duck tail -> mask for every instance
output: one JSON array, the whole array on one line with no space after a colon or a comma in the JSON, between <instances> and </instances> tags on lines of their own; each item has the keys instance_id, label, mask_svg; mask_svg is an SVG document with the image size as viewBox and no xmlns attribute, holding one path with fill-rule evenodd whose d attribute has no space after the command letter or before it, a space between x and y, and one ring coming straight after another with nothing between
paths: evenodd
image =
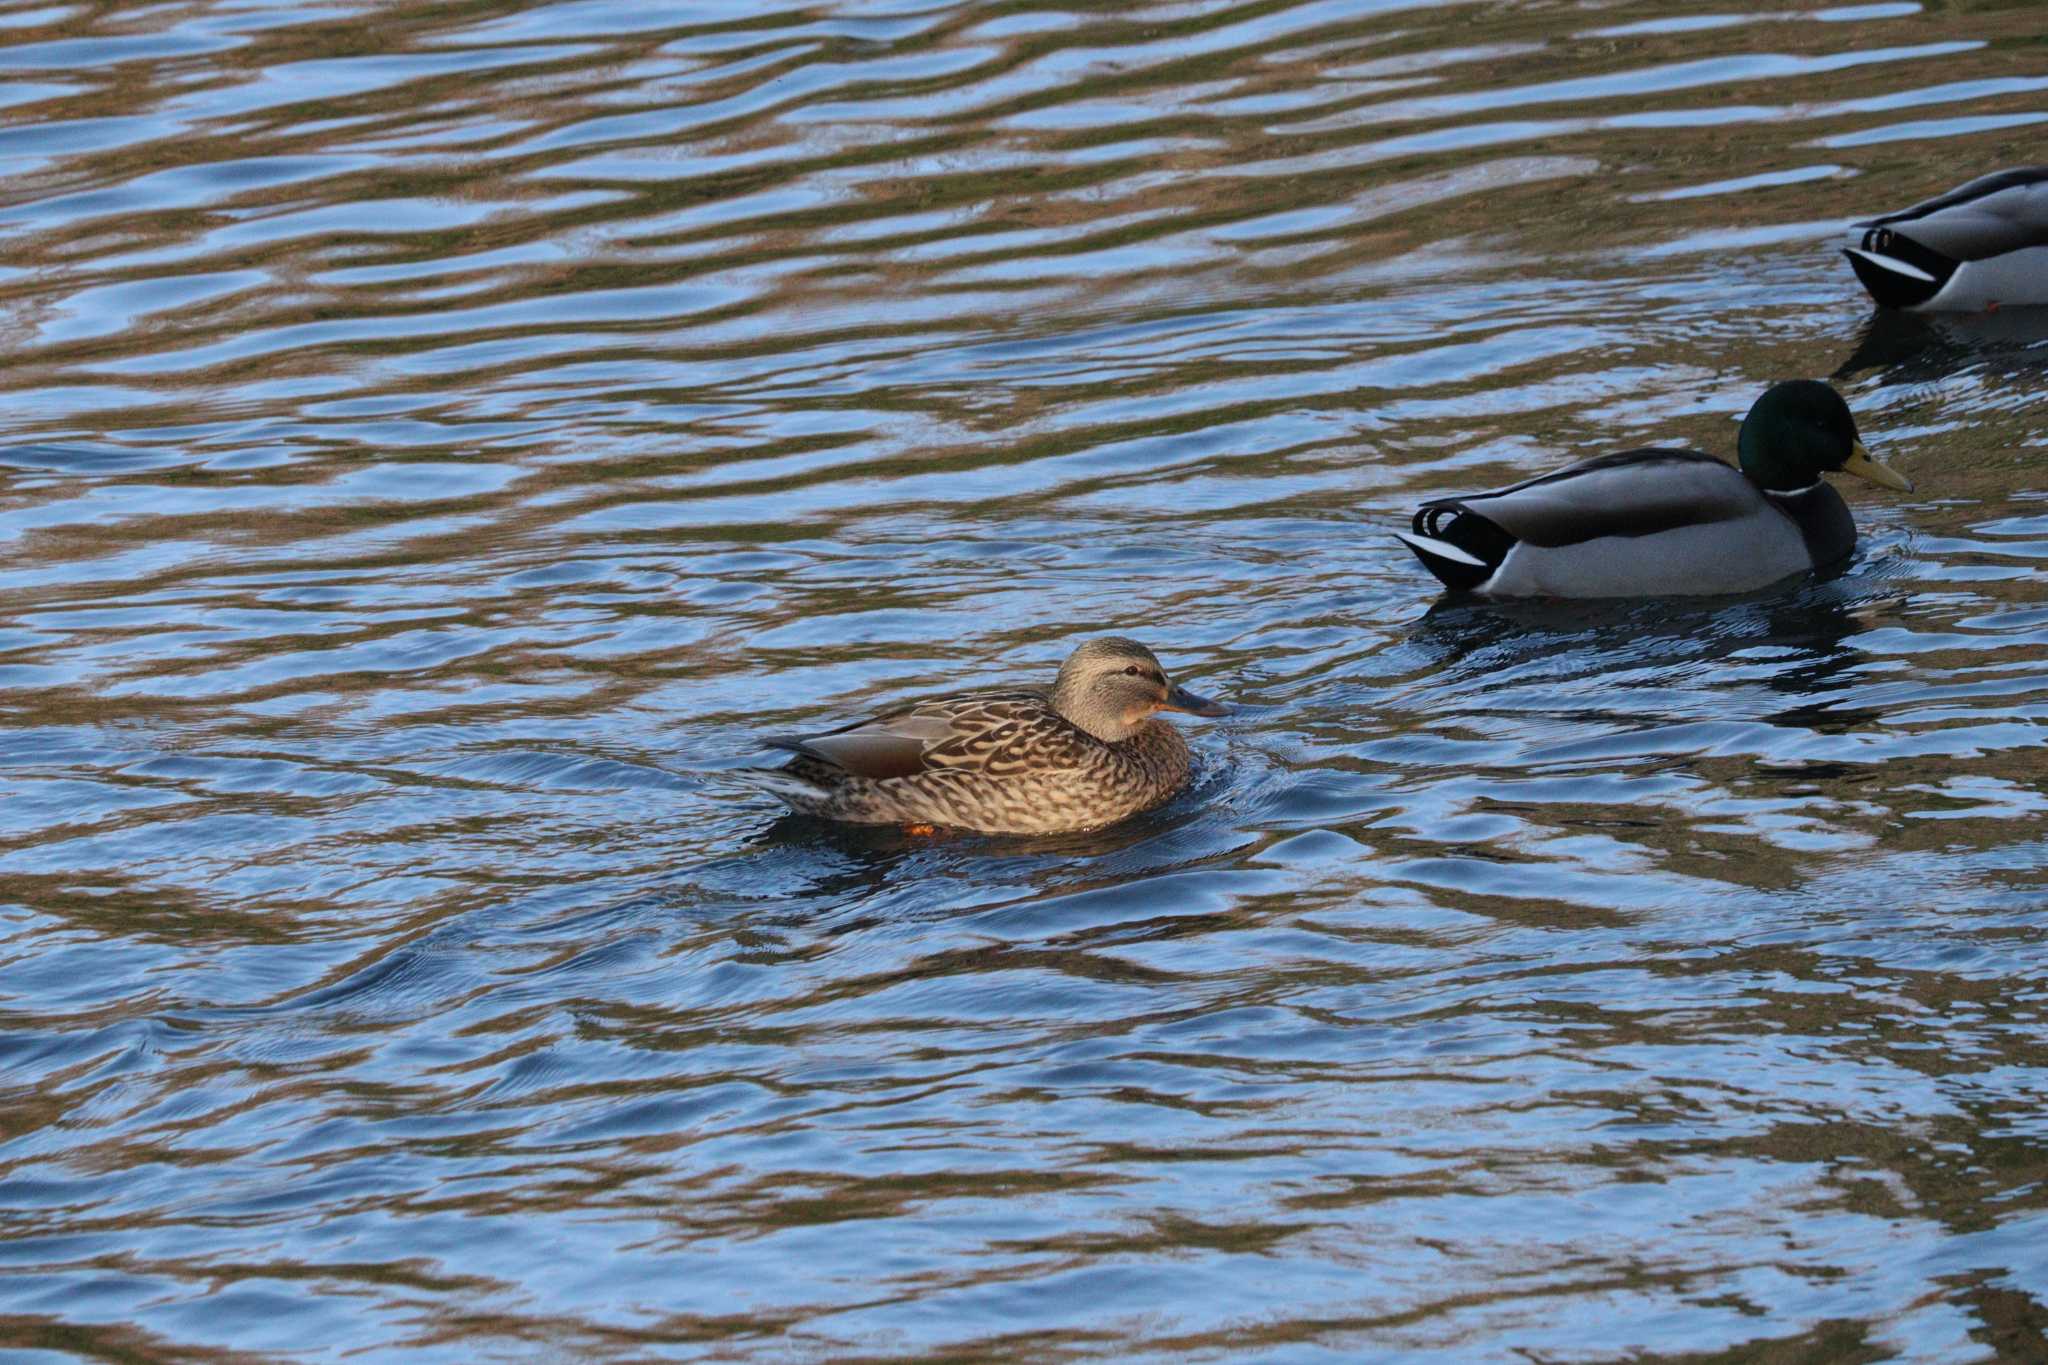
<instances>
[{"instance_id":1,"label":"duck tail","mask_svg":"<svg viewBox=\"0 0 2048 1365\"><path fill-rule=\"evenodd\" d=\"M728 776L749 788L775 797L796 811L814 811L831 796L829 788L790 769L744 768L729 771Z\"/></svg>"},{"instance_id":2,"label":"duck tail","mask_svg":"<svg viewBox=\"0 0 2048 1365\"><path fill-rule=\"evenodd\" d=\"M1956 260L1924 246L1901 233L1874 226L1864 232L1859 245L1841 248L1858 278L1879 306L1907 310L1928 302L1941 292L1960 264Z\"/></svg>"},{"instance_id":3,"label":"duck tail","mask_svg":"<svg viewBox=\"0 0 2048 1365\"><path fill-rule=\"evenodd\" d=\"M1397 530L1394 535L1413 552L1421 563L1449 589L1467 592L1492 575L1493 568L1449 542Z\"/></svg>"},{"instance_id":4,"label":"duck tail","mask_svg":"<svg viewBox=\"0 0 2048 1365\"><path fill-rule=\"evenodd\" d=\"M1474 591L1492 577L1515 542L1514 537L1455 500L1426 503L1415 513L1411 531L1393 533L1445 587L1453 591Z\"/></svg>"}]
</instances>

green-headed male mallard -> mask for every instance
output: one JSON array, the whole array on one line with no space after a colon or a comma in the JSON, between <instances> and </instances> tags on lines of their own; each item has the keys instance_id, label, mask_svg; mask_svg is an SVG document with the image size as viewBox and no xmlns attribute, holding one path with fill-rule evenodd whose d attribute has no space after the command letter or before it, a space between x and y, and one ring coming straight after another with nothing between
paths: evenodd
<instances>
[{"instance_id":1,"label":"green-headed male mallard","mask_svg":"<svg viewBox=\"0 0 2048 1365\"><path fill-rule=\"evenodd\" d=\"M1982 311L2005 306L2048 305L2048 166L2030 166L1983 176L1947 193L1905 209L1853 225L1853 245L1842 248L1861 282L1880 306L1914 310Z\"/></svg>"},{"instance_id":2,"label":"green-headed male mallard","mask_svg":"<svg viewBox=\"0 0 2048 1365\"><path fill-rule=\"evenodd\" d=\"M1843 398L1824 382L1797 379L1772 386L1753 404L1738 433L1739 471L1713 456L1685 449L1647 448L1595 457L1505 488L1426 501L1414 515L1412 533L1395 533L1448 588L1500 596L1601 597L1738 593L1842 560L1854 547L1856 532L1848 507L1821 475L1838 469L1904 492L1911 481L1868 456Z\"/></svg>"},{"instance_id":3,"label":"green-headed male mallard","mask_svg":"<svg viewBox=\"0 0 2048 1365\"><path fill-rule=\"evenodd\" d=\"M1170 683L1154 654L1129 638L1108 637L1087 641L1072 652L1050 685L938 695L817 735L767 737L763 743L795 755L782 769L753 771L753 780L799 812L847 823L928 826L1007 834L1043 834L1082 830L1114 823L1166 801L1187 782L1191 766L1188 748L1175 726L1156 717L1164 710L1218 717L1226 708Z\"/></svg>"}]
</instances>

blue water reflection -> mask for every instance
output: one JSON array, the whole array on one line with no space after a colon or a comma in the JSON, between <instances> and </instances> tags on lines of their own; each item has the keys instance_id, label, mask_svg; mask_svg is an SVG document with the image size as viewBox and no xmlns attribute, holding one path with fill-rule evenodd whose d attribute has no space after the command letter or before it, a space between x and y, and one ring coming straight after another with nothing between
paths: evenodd
<instances>
[{"instance_id":1,"label":"blue water reflection","mask_svg":"<svg viewBox=\"0 0 2048 1365\"><path fill-rule=\"evenodd\" d=\"M2048 77L2031 11L1893 4L1693 13L1635 0L1592 11L1353 0L1022 9L901 0L782 8L513 2L494 7L36 8L1 17L0 280L0 917L0 1345L58 1356L485 1357L1600 1359L1778 1351L1790 1358L2028 1359L2043 1355L2042 1028L2048 518L2039 433L2048 319L1875 315L1832 247L1846 221L2030 160ZM1913 495L1851 490L1862 547L1838 573L1764 595L1648 605L1446 604L1389 534L1418 499L1653 440L1731 452L1736 420L1767 381L1830 374ZM1076 633L1135 633L1235 713L1189 732L1199 776L1178 800L1115 829L1040 841L840 829L791 816L731 780L759 733L803 728L909 694L1048 676Z\"/></svg>"}]
</instances>

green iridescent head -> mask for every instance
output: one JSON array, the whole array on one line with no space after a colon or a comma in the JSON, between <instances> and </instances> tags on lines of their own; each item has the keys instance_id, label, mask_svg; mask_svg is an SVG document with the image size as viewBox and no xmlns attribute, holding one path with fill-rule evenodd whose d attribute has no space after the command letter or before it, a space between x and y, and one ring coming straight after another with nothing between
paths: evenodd
<instances>
[{"instance_id":1,"label":"green iridescent head","mask_svg":"<svg viewBox=\"0 0 2048 1365\"><path fill-rule=\"evenodd\" d=\"M1854 419L1842 397L1828 384L1816 380L1795 380L1775 384L1758 399L1745 418L1738 437L1740 469L1757 485L1769 491L1790 492L1817 484L1825 472L1843 471L1899 491L1913 490L1909 479L1870 457L1861 442Z\"/></svg>"}]
</instances>

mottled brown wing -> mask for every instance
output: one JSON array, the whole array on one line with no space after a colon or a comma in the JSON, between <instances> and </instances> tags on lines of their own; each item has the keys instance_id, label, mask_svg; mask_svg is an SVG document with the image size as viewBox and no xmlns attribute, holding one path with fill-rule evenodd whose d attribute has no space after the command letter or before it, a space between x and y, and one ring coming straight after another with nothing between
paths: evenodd
<instances>
[{"instance_id":1,"label":"mottled brown wing","mask_svg":"<svg viewBox=\"0 0 2048 1365\"><path fill-rule=\"evenodd\" d=\"M1012 771L1030 762L1030 753L1054 758L1060 731L1073 736L1072 728L1051 713L1044 693L1018 690L936 698L817 735L767 737L764 743L832 764L850 775L876 780L905 777L941 768L966 769L995 773Z\"/></svg>"},{"instance_id":2,"label":"mottled brown wing","mask_svg":"<svg viewBox=\"0 0 2048 1365\"><path fill-rule=\"evenodd\" d=\"M971 771L995 777L1056 770L1079 765L1086 742L1079 731L1052 711L1042 696L1013 696L990 697L955 716L955 735L925 752L926 767Z\"/></svg>"}]
</instances>

